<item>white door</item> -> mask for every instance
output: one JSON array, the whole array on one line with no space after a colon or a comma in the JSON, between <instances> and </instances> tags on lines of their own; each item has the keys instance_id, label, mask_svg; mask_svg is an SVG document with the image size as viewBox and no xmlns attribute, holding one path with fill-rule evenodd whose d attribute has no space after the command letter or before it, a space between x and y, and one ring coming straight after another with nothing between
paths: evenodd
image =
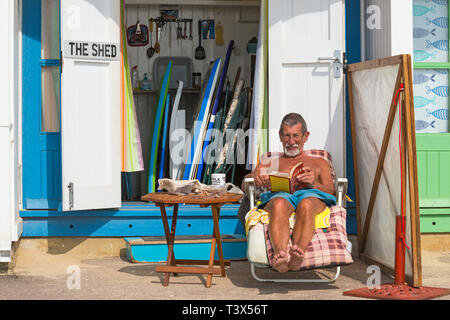
<instances>
[{"instance_id":1,"label":"white door","mask_svg":"<svg viewBox=\"0 0 450 320\"><path fill-rule=\"evenodd\" d=\"M61 45L63 62L61 82L61 115L63 211L121 207L121 200L120 97L120 0L61 0Z\"/></svg>"},{"instance_id":2,"label":"white door","mask_svg":"<svg viewBox=\"0 0 450 320\"><path fill-rule=\"evenodd\" d=\"M344 107L344 75L339 63L334 63L333 58L339 58L341 62L345 46L344 30L344 0L338 0L269 0L269 130L269 151L282 151L281 143L278 136L278 131L282 118L290 112L300 113L305 119L311 135L304 149L324 149L330 152L333 158L334 167L338 176L344 177L345 160Z\"/></svg>"}]
</instances>

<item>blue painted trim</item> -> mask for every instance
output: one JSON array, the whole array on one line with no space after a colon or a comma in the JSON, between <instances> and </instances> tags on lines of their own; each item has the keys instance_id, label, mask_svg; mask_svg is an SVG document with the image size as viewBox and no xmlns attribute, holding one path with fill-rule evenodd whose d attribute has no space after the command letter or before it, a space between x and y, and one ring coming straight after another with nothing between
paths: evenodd
<instances>
[{"instance_id":1,"label":"blue painted trim","mask_svg":"<svg viewBox=\"0 0 450 320\"><path fill-rule=\"evenodd\" d=\"M133 245L128 242L132 240L140 240L140 238L125 238L126 246L126 255L128 260L132 262L165 262L167 258L168 249L166 244L139 244ZM176 259L188 259L209 260L211 244L209 243L193 243L185 244L175 243L174 247ZM241 235L235 235L245 241L240 242L222 242L223 252L224 259L245 259L247 255L247 244L245 236ZM215 255L215 259L218 260L218 251L216 250Z\"/></svg>"},{"instance_id":2,"label":"blue painted trim","mask_svg":"<svg viewBox=\"0 0 450 320\"><path fill-rule=\"evenodd\" d=\"M150 217L161 217L160 208L153 204L137 204L123 204L121 208L117 209L101 210L71 211L42 210L36 211L26 210L20 211L20 218L51 218L55 217L59 218L70 217L123 217L131 216ZM212 217L211 208L200 208L199 206L191 205L180 205L178 217L189 216ZM236 216L239 205L226 205L221 208L220 213L220 217L231 216ZM167 207L166 210L168 217L171 217L173 212L173 207Z\"/></svg>"},{"instance_id":3,"label":"blue painted trim","mask_svg":"<svg viewBox=\"0 0 450 320\"><path fill-rule=\"evenodd\" d=\"M99 210L76 212L63 212L47 210L38 211L30 210L20 212L20 216L23 220L23 230L22 237L101 237L160 236L164 235L160 209L153 204L145 205L131 204L115 210ZM177 223L177 235L211 234L213 225L211 209L194 206L184 205L179 208ZM243 228L237 217L238 205L228 205L221 208L220 215L220 231L224 234L244 234ZM172 218L173 208L166 208L170 224Z\"/></svg>"},{"instance_id":4,"label":"blue painted trim","mask_svg":"<svg viewBox=\"0 0 450 320\"><path fill-rule=\"evenodd\" d=\"M41 0L23 0L23 22L22 26L23 34L23 61L22 65L23 73L23 89L22 126L27 129L23 131L23 145L22 149L23 157L23 202L25 206L28 198L33 199L39 199L41 194L35 190L39 188L40 174L39 165L34 160L39 152L39 141L40 123L41 117L38 106L40 107L41 77L40 57L41 49Z\"/></svg>"},{"instance_id":5,"label":"blue painted trim","mask_svg":"<svg viewBox=\"0 0 450 320\"><path fill-rule=\"evenodd\" d=\"M360 62L361 60L361 35L360 28L361 24L360 17L360 1L350 0L345 0L345 13L346 21L345 25L346 49L346 58L348 64ZM351 135L348 91L346 93L346 133L346 168L347 178L349 182L348 189L348 195L355 201L354 165L353 162L353 153ZM347 202L347 234L357 234L356 223L356 203L354 202Z\"/></svg>"},{"instance_id":6,"label":"blue painted trim","mask_svg":"<svg viewBox=\"0 0 450 320\"><path fill-rule=\"evenodd\" d=\"M56 59L41 59L40 62L41 67L59 66L61 65L60 60Z\"/></svg>"}]
</instances>

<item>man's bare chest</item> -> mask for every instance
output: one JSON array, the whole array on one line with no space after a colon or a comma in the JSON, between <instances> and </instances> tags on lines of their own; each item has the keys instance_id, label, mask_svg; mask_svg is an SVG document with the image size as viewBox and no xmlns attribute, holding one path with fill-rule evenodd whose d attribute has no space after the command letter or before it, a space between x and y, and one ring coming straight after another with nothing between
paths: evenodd
<instances>
[{"instance_id":1,"label":"man's bare chest","mask_svg":"<svg viewBox=\"0 0 450 320\"><path fill-rule=\"evenodd\" d=\"M280 158L278 162L278 170L274 170L274 171L283 172L290 172L290 171L294 166L300 162L303 162L305 167L308 167L314 171L316 171L317 167L314 160L308 157L305 157L301 159L300 158L294 159L284 158Z\"/></svg>"}]
</instances>

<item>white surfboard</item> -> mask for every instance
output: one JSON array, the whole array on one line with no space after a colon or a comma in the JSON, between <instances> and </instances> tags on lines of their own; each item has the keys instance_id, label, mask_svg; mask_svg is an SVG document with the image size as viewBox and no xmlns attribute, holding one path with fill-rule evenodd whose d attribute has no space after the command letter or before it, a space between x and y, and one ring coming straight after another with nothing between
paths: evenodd
<instances>
[{"instance_id":1,"label":"white surfboard","mask_svg":"<svg viewBox=\"0 0 450 320\"><path fill-rule=\"evenodd\" d=\"M172 111L170 123L170 133L169 137L170 137L169 143L170 161L170 174L172 179L176 179L178 173L180 162L176 159L177 155L172 154L176 144L179 143L178 137L174 135L181 132L177 129L185 129L185 124L184 117L181 122L181 116L185 114L184 110L179 110L179 105L184 84L182 80L178 82L178 87L173 106ZM183 123L183 127L179 126ZM184 111L180 114L179 111Z\"/></svg>"}]
</instances>

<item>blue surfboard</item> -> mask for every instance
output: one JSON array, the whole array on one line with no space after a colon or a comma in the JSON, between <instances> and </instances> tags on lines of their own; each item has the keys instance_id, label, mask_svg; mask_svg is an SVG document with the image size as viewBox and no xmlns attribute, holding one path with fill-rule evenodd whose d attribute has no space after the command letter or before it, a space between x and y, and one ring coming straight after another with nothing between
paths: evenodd
<instances>
[{"instance_id":1,"label":"blue surfboard","mask_svg":"<svg viewBox=\"0 0 450 320\"><path fill-rule=\"evenodd\" d=\"M166 99L166 103L164 115L163 134L162 139L162 143L160 157L159 178L161 179L165 178L164 174L166 167L165 169L166 159L166 146L167 144L168 126L169 110L170 94L168 94Z\"/></svg>"},{"instance_id":2,"label":"blue surfboard","mask_svg":"<svg viewBox=\"0 0 450 320\"><path fill-rule=\"evenodd\" d=\"M151 149L150 158L149 170L148 189L148 193L155 192L156 188L156 168L159 143L162 123L165 106L166 102L167 94L171 76L172 66L172 61L170 61L166 69L163 79L156 112L154 128L153 132Z\"/></svg>"},{"instance_id":3,"label":"blue surfboard","mask_svg":"<svg viewBox=\"0 0 450 320\"><path fill-rule=\"evenodd\" d=\"M183 177L184 180L188 180L195 179L194 171L194 165L198 162L201 155L204 134L206 131L207 124L206 122L211 106L212 96L214 92L216 84L218 72L220 67L221 60L219 57L215 62L210 74L206 88L199 114L197 119L198 120L194 122L194 126L192 131L193 135L188 157L185 166Z\"/></svg>"},{"instance_id":4,"label":"blue surfboard","mask_svg":"<svg viewBox=\"0 0 450 320\"><path fill-rule=\"evenodd\" d=\"M218 87L213 107L212 109L208 127L207 129L202 151L203 159L207 160L206 159L206 153L208 149L215 120L215 116L217 112L222 94L223 89L227 74L230 59L234 44L234 40L231 40L228 46L224 64L220 78ZM197 172L197 179L202 182L202 174L205 161L200 161Z\"/></svg>"}]
</instances>

